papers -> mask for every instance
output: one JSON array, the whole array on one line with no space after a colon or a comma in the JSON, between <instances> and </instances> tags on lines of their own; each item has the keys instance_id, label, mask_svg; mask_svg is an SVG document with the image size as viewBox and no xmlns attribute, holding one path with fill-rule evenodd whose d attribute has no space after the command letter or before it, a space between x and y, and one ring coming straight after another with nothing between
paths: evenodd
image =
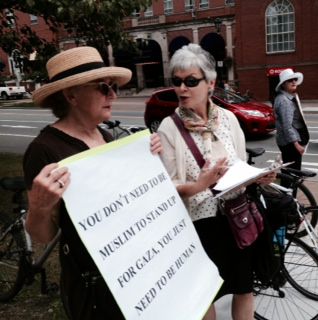
<instances>
[{"instance_id":1,"label":"papers","mask_svg":"<svg viewBox=\"0 0 318 320\"><path fill-rule=\"evenodd\" d=\"M226 173L214 187L213 190L215 193L215 197L219 197L231 191L235 191L248 185L254 182L260 178L272 172L280 170L281 168L289 165L290 163L281 164L277 164L274 166L266 168L260 168L254 167L239 159L228 169Z\"/></svg>"}]
</instances>

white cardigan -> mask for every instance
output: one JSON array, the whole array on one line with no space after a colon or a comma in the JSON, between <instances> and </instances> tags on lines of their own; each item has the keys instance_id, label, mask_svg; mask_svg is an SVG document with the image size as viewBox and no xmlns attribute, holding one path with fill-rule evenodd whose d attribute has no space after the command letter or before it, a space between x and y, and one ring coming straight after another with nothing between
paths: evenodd
<instances>
[{"instance_id":1,"label":"white cardigan","mask_svg":"<svg viewBox=\"0 0 318 320\"><path fill-rule=\"evenodd\" d=\"M187 148L186 144L182 136L171 117L166 117L161 123L158 130L163 148L163 151L161 155L161 159L163 162L167 171L175 185L183 184L186 183L186 169L185 148ZM225 113L229 122L228 124L232 137L233 146L239 158L245 161L246 159L246 150L245 137L237 119L231 111L218 107L220 111Z\"/></svg>"}]
</instances>

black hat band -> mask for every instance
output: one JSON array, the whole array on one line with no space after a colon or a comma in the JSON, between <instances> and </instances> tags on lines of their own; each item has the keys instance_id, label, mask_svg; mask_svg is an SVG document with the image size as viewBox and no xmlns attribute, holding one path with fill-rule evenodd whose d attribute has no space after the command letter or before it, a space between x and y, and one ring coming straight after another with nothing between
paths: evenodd
<instances>
[{"instance_id":1,"label":"black hat band","mask_svg":"<svg viewBox=\"0 0 318 320\"><path fill-rule=\"evenodd\" d=\"M105 67L105 64L102 62L90 62L92 63L88 63L77 66L59 73L52 77L49 82L54 82L71 76L77 74L92 70L101 68Z\"/></svg>"}]
</instances>

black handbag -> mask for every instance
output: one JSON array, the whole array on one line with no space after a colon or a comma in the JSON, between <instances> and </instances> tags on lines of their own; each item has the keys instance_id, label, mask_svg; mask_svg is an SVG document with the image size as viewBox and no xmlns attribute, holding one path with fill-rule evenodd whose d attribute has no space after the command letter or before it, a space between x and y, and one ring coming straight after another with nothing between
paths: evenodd
<instances>
[{"instance_id":1,"label":"black handbag","mask_svg":"<svg viewBox=\"0 0 318 320\"><path fill-rule=\"evenodd\" d=\"M264 199L266 207L265 212L267 218L272 229L275 230L283 226L289 226L298 225L300 222L300 217L298 213L297 204L294 199L292 195L287 194L269 185L263 186L258 186L259 197L262 196Z\"/></svg>"}]
</instances>

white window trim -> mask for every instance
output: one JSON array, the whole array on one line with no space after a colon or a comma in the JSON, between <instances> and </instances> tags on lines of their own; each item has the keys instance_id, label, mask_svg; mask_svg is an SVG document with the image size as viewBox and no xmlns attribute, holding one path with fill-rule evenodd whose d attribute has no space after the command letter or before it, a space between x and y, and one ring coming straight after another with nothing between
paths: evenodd
<instances>
[{"instance_id":1,"label":"white window trim","mask_svg":"<svg viewBox=\"0 0 318 320\"><path fill-rule=\"evenodd\" d=\"M209 0L205 0L203 3L203 0L200 0L199 7L201 9L208 9L209 7Z\"/></svg>"},{"instance_id":2,"label":"white window trim","mask_svg":"<svg viewBox=\"0 0 318 320\"><path fill-rule=\"evenodd\" d=\"M193 0L185 0L185 11L190 11L195 9L195 1Z\"/></svg>"},{"instance_id":3,"label":"white window trim","mask_svg":"<svg viewBox=\"0 0 318 320\"><path fill-rule=\"evenodd\" d=\"M274 0L268 5L266 10L265 13L265 30L266 50L266 54L273 54L284 53L295 52L296 48L295 29L295 10L293 4L288 0ZM267 14L267 12L271 6L272 7L278 4L282 5L281 4L281 2L286 3L288 3L288 7L293 9L292 10L292 11L286 13L282 13L282 12L274 16L291 15L292 15L293 19L293 23L294 27L292 31L282 32L278 32L274 34L268 32L268 26L270 26L268 23L268 18L271 16ZM270 45L274 46L279 44L279 42L269 42L268 39L270 37L276 36L274 35L281 36L285 35L288 34L293 35L293 41L289 41L293 44L293 48L290 48L290 45L288 45L288 48L280 50L273 50L275 49L269 50ZM287 41L283 41L282 43L283 45L288 43ZM284 21L284 24L286 24L286 21Z\"/></svg>"},{"instance_id":4,"label":"white window trim","mask_svg":"<svg viewBox=\"0 0 318 320\"><path fill-rule=\"evenodd\" d=\"M33 26L33 24L38 24L38 17L35 15L31 14L29 15L30 17L30 22Z\"/></svg>"},{"instance_id":5,"label":"white window trim","mask_svg":"<svg viewBox=\"0 0 318 320\"><path fill-rule=\"evenodd\" d=\"M164 14L168 15L173 13L173 0L164 0Z\"/></svg>"}]
</instances>

